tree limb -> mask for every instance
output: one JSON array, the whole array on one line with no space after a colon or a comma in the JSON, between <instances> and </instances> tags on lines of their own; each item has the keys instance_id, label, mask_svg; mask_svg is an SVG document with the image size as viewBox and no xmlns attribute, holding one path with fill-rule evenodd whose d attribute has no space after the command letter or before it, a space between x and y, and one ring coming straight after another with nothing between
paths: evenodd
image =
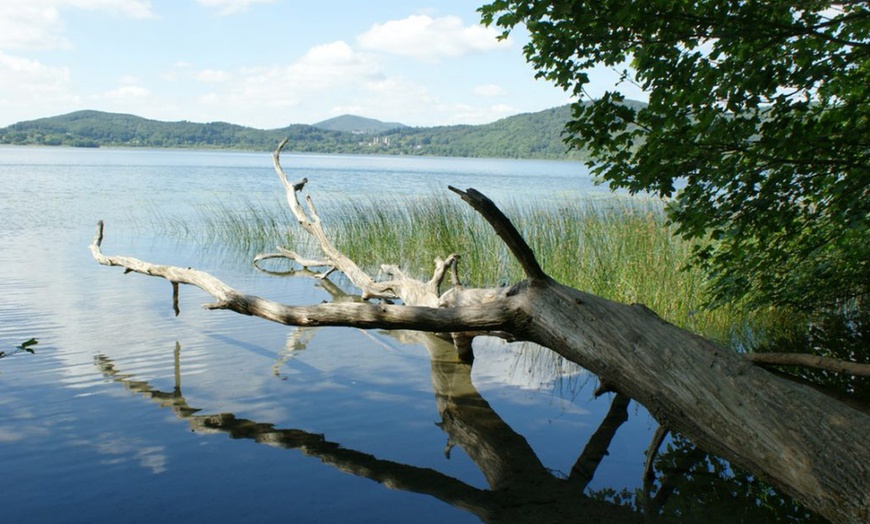
<instances>
[{"instance_id":1,"label":"tree limb","mask_svg":"<svg viewBox=\"0 0 870 524\"><path fill-rule=\"evenodd\" d=\"M490 224L498 235L505 243L520 264L527 278L531 280L549 278L541 268L533 252L511 222L497 206L486 196L472 188L463 191L451 186L447 186L450 190L457 194L483 216Z\"/></svg>"},{"instance_id":2,"label":"tree limb","mask_svg":"<svg viewBox=\"0 0 870 524\"><path fill-rule=\"evenodd\" d=\"M865 364L803 353L746 353L745 358L750 361L763 366L797 366L817 369L856 376L870 377L870 364Z\"/></svg>"},{"instance_id":3,"label":"tree limb","mask_svg":"<svg viewBox=\"0 0 870 524\"><path fill-rule=\"evenodd\" d=\"M203 305L208 309L228 309L244 315L255 316L286 325L309 326L354 326L366 329L406 329L432 332L510 330L511 320L515 315L510 309L510 303L498 302L460 308L445 308L366 303L328 303L310 306L290 306L253 295L241 293L210 274L195 269L153 264L130 257L104 255L101 250L103 235L103 224L100 220L90 249L95 260L102 265L125 267L125 273L133 272L163 278L175 284L185 284L197 287L214 297L216 302Z\"/></svg>"}]
</instances>

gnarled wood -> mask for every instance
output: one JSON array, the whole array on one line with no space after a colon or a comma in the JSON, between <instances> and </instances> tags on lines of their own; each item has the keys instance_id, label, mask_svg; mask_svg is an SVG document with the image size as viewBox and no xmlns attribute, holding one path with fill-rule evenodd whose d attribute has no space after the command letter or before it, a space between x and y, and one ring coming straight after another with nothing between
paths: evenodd
<instances>
[{"instance_id":1,"label":"gnarled wood","mask_svg":"<svg viewBox=\"0 0 870 524\"><path fill-rule=\"evenodd\" d=\"M614 390L641 403L663 426L691 438L697 445L748 470L835 522L870 522L870 448L866 440L870 432L870 416L821 393L768 372L739 355L662 320L644 306L619 304L557 283L543 272L527 245L494 204L474 190L456 191L490 222L522 265L528 279L509 287L490 290L465 290L457 286L450 290L431 301L432 281L406 285L404 274L394 281L376 282L330 245L309 197L307 215L296 197L305 184L288 184L279 163L280 147L275 154L275 165L300 224L317 238L327 258L369 297L407 297L404 305L353 303L289 306L238 292L212 276L194 270L155 265L125 257L109 257L101 253L102 224L90 248L97 262L202 288L218 301L206 307L227 309L287 324L304 326L331 325L457 333L502 332L515 339L535 342L590 370ZM450 265L437 266L433 280L439 283ZM425 289L425 299L414 298L411 289ZM471 347L466 339L461 347Z\"/></svg>"}]
</instances>

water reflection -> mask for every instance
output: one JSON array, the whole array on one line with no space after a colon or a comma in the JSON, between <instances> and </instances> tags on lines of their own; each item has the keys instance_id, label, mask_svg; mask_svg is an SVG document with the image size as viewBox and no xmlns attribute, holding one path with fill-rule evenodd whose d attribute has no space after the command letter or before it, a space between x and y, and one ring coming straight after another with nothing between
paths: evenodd
<instances>
[{"instance_id":1,"label":"water reflection","mask_svg":"<svg viewBox=\"0 0 870 524\"><path fill-rule=\"evenodd\" d=\"M814 523L822 524L828 521L805 509L790 498L780 495L769 486L746 472L731 467L729 463L696 447L686 438L677 435L656 458L656 468L661 476L653 487L648 481L644 493L627 494L622 500L627 503L642 501L648 514L678 516L681 522L702 522L709 524L789 522Z\"/></svg>"},{"instance_id":2,"label":"water reflection","mask_svg":"<svg viewBox=\"0 0 870 524\"><path fill-rule=\"evenodd\" d=\"M174 352L175 384L171 391L161 391L147 382L125 374L105 355L96 356L95 362L104 376L172 411L188 423L193 431L203 433L225 433L234 439L249 439L262 444L301 452L345 472L382 483L389 488L430 495L475 515L485 522L643 522L641 515L624 506L591 498L583 493L619 426L626 418L627 399L616 396L610 413L581 454L568 478L557 477L544 467L524 437L516 433L490 406L471 383L471 365L457 361L453 345L431 335L399 332L398 338L423 344L430 353L432 384L441 421L438 426L448 435L447 453L456 445L464 450L485 476L490 489L481 489L434 470L381 459L363 452L345 448L322 435L298 429L277 428L271 423L239 418L231 413L203 414L200 409L189 405L183 395L180 363L181 345L177 344Z\"/></svg>"},{"instance_id":3,"label":"water reflection","mask_svg":"<svg viewBox=\"0 0 870 524\"><path fill-rule=\"evenodd\" d=\"M206 413L188 404L182 392L181 347L177 342L174 351L174 388L167 392L120 370L111 358L99 354L95 360L102 375L172 411L198 433L226 433L233 439L247 439L274 447L301 452L343 472L376 481L392 489L428 495L475 516L484 522L783 522L825 522L747 474L731 468L728 463L701 450L677 435L655 459L656 479L648 479L642 489L616 491L608 488L593 491L589 486L628 415L630 398L614 394L608 411L566 475L546 468L525 437L515 432L491 406L472 383L472 366L458 360L453 344L430 334L395 330L387 334L403 344L417 344L429 351L431 382L440 421L437 425L448 436L444 452L448 459L453 449L458 445L482 473L488 486L486 490L431 468L413 466L341 446L324 435L300 429L276 427L273 423L237 417L233 412ZM282 372L284 366L307 347L319 328L294 328L272 367L272 374L284 381L293 377ZM327 279L316 279L317 286L328 293L333 301L360 300ZM316 274L298 270L287 274L312 277ZM233 344L244 346L243 339Z\"/></svg>"}]
</instances>

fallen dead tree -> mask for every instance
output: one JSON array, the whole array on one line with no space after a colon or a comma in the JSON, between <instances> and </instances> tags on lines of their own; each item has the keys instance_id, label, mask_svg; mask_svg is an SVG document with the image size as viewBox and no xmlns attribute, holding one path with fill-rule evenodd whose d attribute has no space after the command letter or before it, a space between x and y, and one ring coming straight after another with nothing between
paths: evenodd
<instances>
[{"instance_id":1,"label":"fallen dead tree","mask_svg":"<svg viewBox=\"0 0 870 524\"><path fill-rule=\"evenodd\" d=\"M408 277L396 265L381 268L390 278L376 281L333 246L323 229L312 199L306 197L304 208L298 198L307 181L291 184L280 165L281 144L274 154L274 167L285 189L289 205L301 226L319 242L324 258L312 260L288 250L258 258L282 256L308 267L325 267L325 273L341 271L361 290L366 302L292 306L239 292L211 275L192 269L157 265L132 258L102 254L103 227L101 222L90 248L98 263L170 280L177 301L179 284L195 285L216 299L205 308L227 309L289 325L400 329L433 332L452 339L461 356L470 361L473 337L483 334L533 342L552 350L597 375L605 387L640 402L662 426L691 438L698 446L748 470L834 522L870 522L870 448L866 440L870 432L870 414L847 405L820 392L764 370L738 354L666 322L645 306L620 304L557 283L543 271L529 247L510 222L491 201L475 190L455 191L491 224L523 269L526 279L514 285L495 289L473 289L462 286L456 278L457 255L436 260L432 278L424 282ZM449 273L452 283L444 292L440 289Z\"/></svg>"}]
</instances>

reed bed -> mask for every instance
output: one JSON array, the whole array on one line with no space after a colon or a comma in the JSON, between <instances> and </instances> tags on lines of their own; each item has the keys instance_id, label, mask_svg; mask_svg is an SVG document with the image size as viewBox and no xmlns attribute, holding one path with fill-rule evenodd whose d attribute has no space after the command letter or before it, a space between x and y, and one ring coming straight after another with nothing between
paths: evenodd
<instances>
[{"instance_id":1,"label":"reed bed","mask_svg":"<svg viewBox=\"0 0 870 524\"><path fill-rule=\"evenodd\" d=\"M564 284L624 303L642 303L670 322L733 347L746 347L782 322L781 314L772 310L750 310L734 305L706 309L705 276L701 271L688 267L692 244L678 237L667 222L661 202L651 199L607 198L550 202L507 203L504 209L531 246L545 272ZM337 247L372 272L383 262L396 263L418 277L428 278L435 257L456 253L461 255L460 276L465 285L485 287L510 284L522 278L521 270L490 226L465 204L454 198L434 196L422 199L402 198L376 203L340 205L330 217Z\"/></svg>"},{"instance_id":2,"label":"reed bed","mask_svg":"<svg viewBox=\"0 0 870 524\"><path fill-rule=\"evenodd\" d=\"M256 254L268 251L274 251L277 245L291 246L300 240L304 241L308 238L295 228L296 221L284 200L264 201L254 201L246 198L234 207L220 201L193 210L192 217L170 217L154 214L159 217L153 227L162 234L191 240L203 245L220 246L231 255L237 255L249 259Z\"/></svg>"},{"instance_id":3,"label":"reed bed","mask_svg":"<svg viewBox=\"0 0 870 524\"><path fill-rule=\"evenodd\" d=\"M775 310L751 310L735 305L706 308L705 277L700 271L688 267L692 244L676 236L672 227L668 225L660 202L652 199L608 198L501 204L503 208L532 247L545 271L560 282L619 302L645 304L668 321L731 347L750 348L784 320L784 316ZM489 225L468 206L453 196L430 196L423 198L408 197L359 202L347 201L322 203L320 212L324 225L337 247L369 272L376 274L381 264L394 263L416 277L429 278L435 257L456 253L460 255L460 277L464 285L483 287L505 285L522 279L522 271ZM277 243L316 255L316 248L295 225L295 219L283 202L247 202L237 209L218 205L198 211L198 228L180 220L170 226L174 232L212 244L221 244L243 256L274 249Z\"/></svg>"}]
</instances>

